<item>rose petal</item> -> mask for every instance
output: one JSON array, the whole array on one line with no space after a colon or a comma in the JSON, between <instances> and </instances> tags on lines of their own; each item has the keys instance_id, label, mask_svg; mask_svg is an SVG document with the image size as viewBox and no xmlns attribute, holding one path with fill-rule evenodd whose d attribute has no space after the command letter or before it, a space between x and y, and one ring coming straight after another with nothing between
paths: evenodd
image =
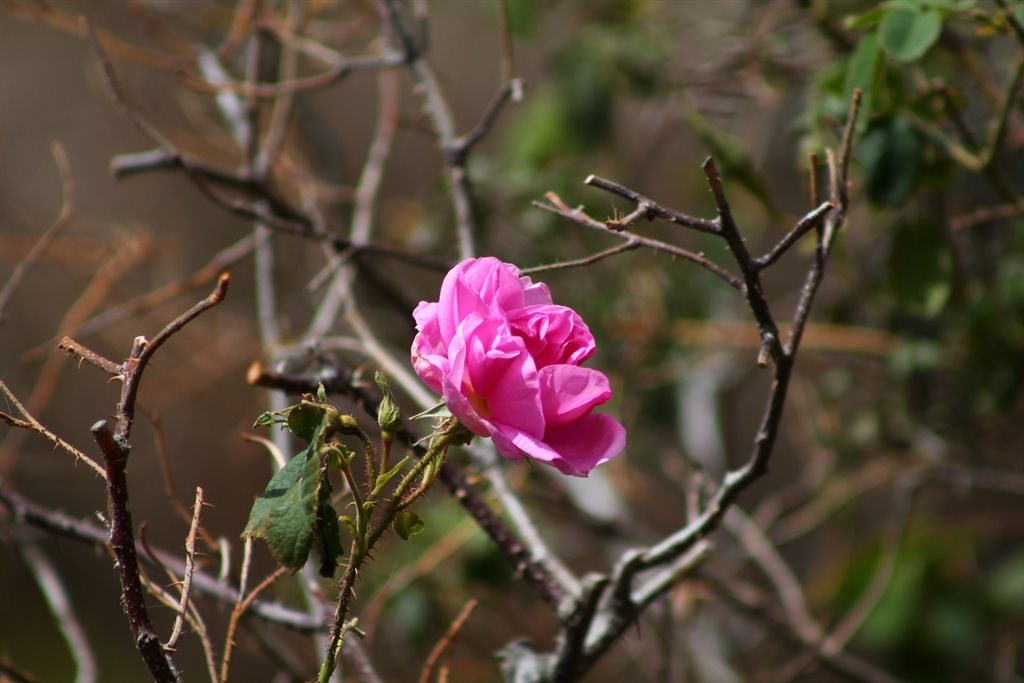
<instances>
[{"instance_id":1,"label":"rose petal","mask_svg":"<svg viewBox=\"0 0 1024 683\"><path fill-rule=\"evenodd\" d=\"M549 365L566 363L574 365L579 365L596 351L596 343L589 329L577 313L568 307L549 304L523 307L509 314L509 323L513 331L524 339L530 352L539 368Z\"/></svg>"},{"instance_id":2,"label":"rose petal","mask_svg":"<svg viewBox=\"0 0 1024 683\"><path fill-rule=\"evenodd\" d=\"M455 266L444 279L438 303L440 333L445 342L450 342L459 323L469 314L475 312L484 315L504 315L506 311L522 307L524 299L523 288L518 277L518 269L493 257L465 260Z\"/></svg>"},{"instance_id":3,"label":"rose petal","mask_svg":"<svg viewBox=\"0 0 1024 683\"><path fill-rule=\"evenodd\" d=\"M421 302L413 313L419 332L414 339L411 351L411 358L414 369L419 377L435 392L441 393L440 374L447 372L447 366L446 349L440 336L437 318L437 303Z\"/></svg>"},{"instance_id":4,"label":"rose petal","mask_svg":"<svg viewBox=\"0 0 1024 683\"><path fill-rule=\"evenodd\" d=\"M527 276L521 276L520 282L523 289L524 299L524 306L539 305L548 305L552 304L552 298L548 286L544 283L533 283L531 279Z\"/></svg>"},{"instance_id":5,"label":"rose petal","mask_svg":"<svg viewBox=\"0 0 1024 683\"><path fill-rule=\"evenodd\" d=\"M607 377L599 371L570 365L557 365L543 368L538 372L541 397L546 424L550 427L556 425L562 425L581 418L595 407L607 401L612 394Z\"/></svg>"},{"instance_id":6,"label":"rose petal","mask_svg":"<svg viewBox=\"0 0 1024 683\"><path fill-rule=\"evenodd\" d=\"M542 435L545 427L536 368L522 340L509 334L504 323L471 314L459 327L448 350L449 368L446 378L451 386L445 386L445 402L455 400L451 394L456 391L464 401L459 401L460 410L468 412L472 408L471 420L500 420L536 436ZM449 410L458 417L455 409L449 404Z\"/></svg>"},{"instance_id":7,"label":"rose petal","mask_svg":"<svg viewBox=\"0 0 1024 683\"><path fill-rule=\"evenodd\" d=\"M591 469L621 454L625 447L626 436L624 427L615 419L605 414L590 414L576 421L563 425L550 427L545 435L544 440L569 466L578 472L578 476L586 476ZM561 467L560 471L572 474Z\"/></svg>"}]
</instances>

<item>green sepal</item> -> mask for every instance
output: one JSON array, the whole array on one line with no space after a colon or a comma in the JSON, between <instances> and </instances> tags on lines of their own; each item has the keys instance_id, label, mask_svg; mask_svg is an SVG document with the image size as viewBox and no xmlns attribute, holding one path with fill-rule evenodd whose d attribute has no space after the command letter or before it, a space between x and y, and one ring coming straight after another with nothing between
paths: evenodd
<instances>
[{"instance_id":1,"label":"green sepal","mask_svg":"<svg viewBox=\"0 0 1024 683\"><path fill-rule=\"evenodd\" d=\"M376 480L372 491L372 495L375 496L379 495L391 479L398 473L408 460L408 455L399 461L396 465L386 472L379 475Z\"/></svg>"},{"instance_id":2,"label":"green sepal","mask_svg":"<svg viewBox=\"0 0 1024 683\"><path fill-rule=\"evenodd\" d=\"M452 415L443 400L437 404L411 417L410 419L428 419L441 418L446 419L452 417Z\"/></svg>"}]
</instances>

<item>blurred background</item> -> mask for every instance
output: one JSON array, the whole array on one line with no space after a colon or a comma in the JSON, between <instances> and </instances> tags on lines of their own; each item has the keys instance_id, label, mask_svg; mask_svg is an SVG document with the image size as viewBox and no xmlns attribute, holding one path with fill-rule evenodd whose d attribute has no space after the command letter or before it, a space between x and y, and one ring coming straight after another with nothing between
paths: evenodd
<instances>
[{"instance_id":1,"label":"blurred background","mask_svg":"<svg viewBox=\"0 0 1024 683\"><path fill-rule=\"evenodd\" d=\"M799 358L770 472L746 494L715 538L710 560L657 603L585 680L692 681L847 680L791 634L795 614L842 630L849 655L904 681L1020 681L1024 675L1024 440L1020 428L1024 371L1024 120L1018 86L1024 66L1024 3L957 0L876 2L789 0L433 0L421 25L416 2L400 10L429 36L426 56L460 135L474 128L508 76L526 86L467 157L479 251L528 268L589 256L621 242L532 206L550 191L603 222L636 207L582 183L591 173L614 180L679 211L712 219L715 209L699 166L713 153L750 252L763 254L813 207L809 154L818 154L821 185L826 147L836 148L854 87L865 90L852 171L852 212L831 260ZM0 1L0 286L6 282L62 208L59 142L73 182L71 214L7 302L0 331L0 379L47 428L98 460L88 427L114 412L120 385L55 348L64 333L115 362L126 358L135 335L152 335L209 291L222 268L233 277L227 301L177 334L156 356L143 381L129 473L133 515L152 545L179 552L188 527L170 501L190 506L196 485L205 489L204 530L240 555L239 533L272 468L265 447L246 440L256 416L284 400L245 382L250 363L288 360L290 370L308 370L330 361L370 377L376 364L348 343L349 322L327 320L314 344L306 337L327 290L323 241L274 232L272 341L260 321L252 221L217 206L180 167L113 175L112 160L156 147L122 110L127 107L191 157L230 170L245 159L215 93L195 84L211 54L231 78L245 78L247 50L231 44L247 11L344 56L379 54L387 48L374 2L318 0L293 3L198 0ZM507 477L551 546L575 572L606 571L626 548L649 544L686 523L688 500L748 456L771 377L756 366L757 333L742 297L704 269L640 248L579 268L538 271L558 302L578 309L599 340L592 366L608 372L615 394L608 407L630 430L627 453L569 488L537 467L509 467ZM369 223L372 241L450 265L458 260L450 192L429 112L408 68L362 70L300 90L266 186L214 185L220 196L253 200L266 190L314 225L349 235L360 180L382 119L395 123ZM388 538L361 578L357 608L367 653L384 680L416 680L429 652L470 597L481 601L448 661L453 681L500 680L494 651L521 636L548 650L557 623L444 490L420 504L427 530L408 542ZM75 669L24 548L41 549L63 583L105 681L146 678L120 606L118 581L106 551L23 524L0 503L0 663L37 681L74 681ZM107 507L102 480L39 435L1 425L0 485L52 510L93 521ZM444 271L371 253L353 290L376 337L403 362L413 335L412 307L435 297ZM233 680L301 680L312 676L321 653L308 638L280 628L242 628L232 663ZM810 239L764 273L765 291L778 319L788 320L810 261ZM720 240L672 225L643 222L632 229L733 266ZM113 99L78 15L91 20L122 88L122 102ZM219 654L230 609L198 596ZM177 655L189 679L203 676L202 648L186 635ZM282 44L271 41L255 71L274 82ZM267 596L302 608L295 581L280 581ZM295 67L301 77L330 70L310 47ZM253 577L275 568L264 544L255 544ZM153 603L156 626L165 634L174 615ZM269 98L260 109L261 131L273 126ZM216 574L217 552L207 547L206 566ZM419 409L401 393L407 415ZM0 411L19 416L5 397Z\"/></svg>"}]
</instances>

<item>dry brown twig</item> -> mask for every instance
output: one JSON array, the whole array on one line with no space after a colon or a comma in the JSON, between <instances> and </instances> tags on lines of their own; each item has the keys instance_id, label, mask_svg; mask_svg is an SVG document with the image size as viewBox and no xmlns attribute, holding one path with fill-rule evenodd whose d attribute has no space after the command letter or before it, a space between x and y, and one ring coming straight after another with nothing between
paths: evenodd
<instances>
[{"instance_id":1,"label":"dry brown twig","mask_svg":"<svg viewBox=\"0 0 1024 683\"><path fill-rule=\"evenodd\" d=\"M45 250L53 238L70 220L74 213L75 201L75 183L64 148L59 142L53 141L50 148L59 174L61 186L61 206L58 216L39 237L31 249L16 265L7 282L0 290L0 326L6 322L8 302L27 273Z\"/></svg>"},{"instance_id":2,"label":"dry brown twig","mask_svg":"<svg viewBox=\"0 0 1024 683\"><path fill-rule=\"evenodd\" d=\"M201 510L204 504L203 497L203 491L202 487L197 487L191 525L185 543L185 570L180 589L181 597L177 607L177 613L171 634L163 646L165 650L173 651L182 633L182 629L191 594L191 587L195 566L196 551L195 546L196 536L199 526Z\"/></svg>"},{"instance_id":3,"label":"dry brown twig","mask_svg":"<svg viewBox=\"0 0 1024 683\"><path fill-rule=\"evenodd\" d=\"M452 648L457 637L478 605L478 600L471 598L462 608L441 639L431 651L424 665L418 683L430 683L435 671L440 663L444 669L442 662Z\"/></svg>"},{"instance_id":4,"label":"dry brown twig","mask_svg":"<svg viewBox=\"0 0 1024 683\"><path fill-rule=\"evenodd\" d=\"M220 682L226 683L230 667L231 655L234 644L234 637L241 619L255 599L288 571L286 567L280 567L262 581L237 604L233 610L230 618L220 672Z\"/></svg>"}]
</instances>

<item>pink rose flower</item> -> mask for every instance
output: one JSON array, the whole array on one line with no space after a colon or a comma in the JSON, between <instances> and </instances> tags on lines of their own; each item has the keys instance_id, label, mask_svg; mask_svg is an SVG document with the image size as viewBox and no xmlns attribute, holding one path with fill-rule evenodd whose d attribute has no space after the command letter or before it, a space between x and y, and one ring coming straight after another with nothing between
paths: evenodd
<instances>
[{"instance_id":1,"label":"pink rose flower","mask_svg":"<svg viewBox=\"0 0 1024 683\"><path fill-rule=\"evenodd\" d=\"M464 260L445 276L438 302L421 302L414 312L418 333L412 345L412 363L418 375L428 386L443 397L450 412L475 434L492 438L501 455L519 462L524 456L551 465L567 475L581 476L621 453L625 445L625 429L612 417L591 410L609 399L612 393L606 376L598 371L579 366L596 351L595 341L586 324L573 309L553 304L547 286L520 275L516 267L492 257Z\"/></svg>"}]
</instances>

